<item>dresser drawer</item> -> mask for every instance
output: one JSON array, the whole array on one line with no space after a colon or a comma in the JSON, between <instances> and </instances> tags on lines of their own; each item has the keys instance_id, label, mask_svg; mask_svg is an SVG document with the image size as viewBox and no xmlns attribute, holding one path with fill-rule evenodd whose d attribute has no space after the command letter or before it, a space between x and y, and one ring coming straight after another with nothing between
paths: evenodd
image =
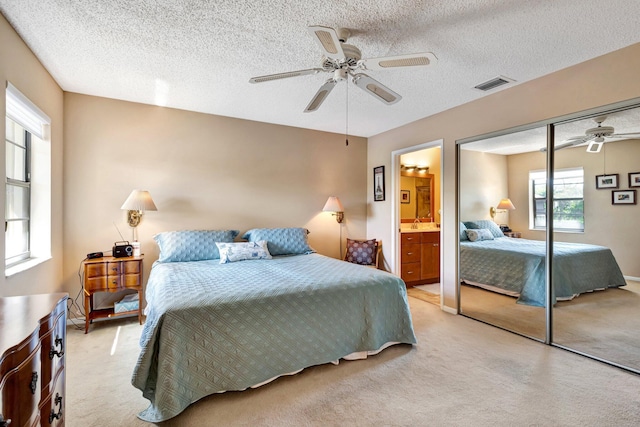
<instances>
[{"instance_id":1,"label":"dresser drawer","mask_svg":"<svg viewBox=\"0 0 640 427\"><path fill-rule=\"evenodd\" d=\"M86 264L85 269L85 277L89 279L92 278L96 277L105 276L107 275L106 264L104 263L98 263L96 264Z\"/></svg>"},{"instance_id":2,"label":"dresser drawer","mask_svg":"<svg viewBox=\"0 0 640 427\"><path fill-rule=\"evenodd\" d=\"M439 243L440 239L440 233L438 232L425 232L419 234L423 235L421 237L421 242L424 243Z\"/></svg>"}]
</instances>

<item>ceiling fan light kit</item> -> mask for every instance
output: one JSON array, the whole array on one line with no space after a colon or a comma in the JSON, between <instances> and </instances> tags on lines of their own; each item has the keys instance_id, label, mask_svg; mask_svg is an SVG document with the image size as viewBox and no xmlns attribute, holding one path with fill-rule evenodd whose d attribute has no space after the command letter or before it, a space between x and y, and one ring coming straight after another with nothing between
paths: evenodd
<instances>
[{"instance_id":1,"label":"ceiling fan light kit","mask_svg":"<svg viewBox=\"0 0 640 427\"><path fill-rule=\"evenodd\" d=\"M323 26L310 26L308 29L322 50L324 55L321 61L321 68L314 68L255 77L250 79L249 83L259 83L304 75L315 74L321 72L331 73L331 77L323 84L306 107L304 112L312 112L318 109L338 82L346 80L351 76L352 82L358 87L389 106L403 99L399 94L363 72L367 70L380 70L405 67L426 66L438 60L432 52L426 52L368 59L362 59L361 51L355 46L346 43L351 33L348 29L344 28L335 29Z\"/></svg>"}]
</instances>

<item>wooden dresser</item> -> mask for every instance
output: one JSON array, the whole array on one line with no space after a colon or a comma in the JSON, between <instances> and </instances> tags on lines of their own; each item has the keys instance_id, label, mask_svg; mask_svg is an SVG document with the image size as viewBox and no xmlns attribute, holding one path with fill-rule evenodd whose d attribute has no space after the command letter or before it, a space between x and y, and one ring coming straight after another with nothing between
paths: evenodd
<instances>
[{"instance_id":1,"label":"wooden dresser","mask_svg":"<svg viewBox=\"0 0 640 427\"><path fill-rule=\"evenodd\" d=\"M401 277L408 286L440 282L440 250L439 246L440 238L440 231L430 231L428 232L407 232L401 233Z\"/></svg>"},{"instance_id":2,"label":"wooden dresser","mask_svg":"<svg viewBox=\"0 0 640 427\"><path fill-rule=\"evenodd\" d=\"M94 319L103 318L110 318L124 315L137 314L140 324L142 324L142 298L143 282L142 278L143 266L143 256L124 258L105 257L87 260L83 261L83 284L85 304L85 335L88 331L89 325ZM100 292L119 292L127 289L135 290L138 294L138 308L134 311L116 313L113 308L94 309L93 302L93 294Z\"/></svg>"},{"instance_id":3,"label":"wooden dresser","mask_svg":"<svg viewBox=\"0 0 640 427\"><path fill-rule=\"evenodd\" d=\"M9 426L64 426L65 402L65 361L66 341L67 293L46 294L0 298L0 427Z\"/></svg>"}]
</instances>

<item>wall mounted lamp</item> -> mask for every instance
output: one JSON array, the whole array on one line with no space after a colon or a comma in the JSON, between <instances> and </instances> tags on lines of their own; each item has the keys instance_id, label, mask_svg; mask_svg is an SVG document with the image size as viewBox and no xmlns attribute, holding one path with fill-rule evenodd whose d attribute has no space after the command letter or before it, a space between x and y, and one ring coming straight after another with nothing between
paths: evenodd
<instances>
[{"instance_id":1,"label":"wall mounted lamp","mask_svg":"<svg viewBox=\"0 0 640 427\"><path fill-rule=\"evenodd\" d=\"M127 210L127 221L130 227L134 228L134 240L136 240L135 235L135 229L139 224L145 211L157 211L157 208L152 199L148 191L144 190L133 190L129 196L121 207L122 210Z\"/></svg>"},{"instance_id":2,"label":"wall mounted lamp","mask_svg":"<svg viewBox=\"0 0 640 427\"><path fill-rule=\"evenodd\" d=\"M490 207L490 215L493 220L498 212L498 211L503 212L504 212L508 210L513 210L517 209L515 207L509 198L505 198L500 200L500 201L496 207Z\"/></svg>"},{"instance_id":3,"label":"wall mounted lamp","mask_svg":"<svg viewBox=\"0 0 640 427\"><path fill-rule=\"evenodd\" d=\"M334 196L330 196L327 201L323 208L323 211L328 212L332 212L336 216L336 220L338 223L342 223L344 218L344 209L338 197Z\"/></svg>"}]
</instances>

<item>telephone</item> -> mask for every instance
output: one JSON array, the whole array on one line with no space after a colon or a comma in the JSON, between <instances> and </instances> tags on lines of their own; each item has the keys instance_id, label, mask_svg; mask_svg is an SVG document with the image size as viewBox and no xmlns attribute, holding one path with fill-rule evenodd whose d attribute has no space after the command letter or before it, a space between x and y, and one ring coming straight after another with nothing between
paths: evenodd
<instances>
[{"instance_id":1,"label":"telephone","mask_svg":"<svg viewBox=\"0 0 640 427\"><path fill-rule=\"evenodd\" d=\"M506 232L512 232L512 231L509 227L508 225L500 225L500 228L503 233Z\"/></svg>"}]
</instances>

